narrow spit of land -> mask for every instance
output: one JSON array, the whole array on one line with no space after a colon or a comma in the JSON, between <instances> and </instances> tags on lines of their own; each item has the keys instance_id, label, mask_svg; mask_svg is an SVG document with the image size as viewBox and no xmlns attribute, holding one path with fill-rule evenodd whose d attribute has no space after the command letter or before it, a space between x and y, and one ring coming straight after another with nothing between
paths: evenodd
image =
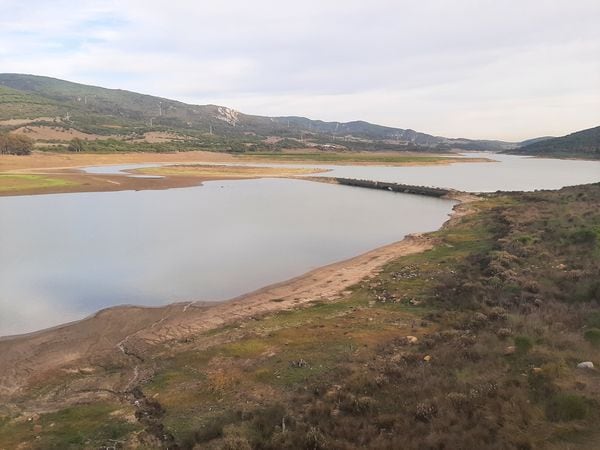
<instances>
[{"instance_id":1,"label":"narrow spit of land","mask_svg":"<svg viewBox=\"0 0 600 450\"><path fill-rule=\"evenodd\" d=\"M321 154L317 152L300 153L254 154L235 155L224 153L193 151L195 152L101 154L36 152L28 156L0 155L0 196L27 195L54 193L160 189L196 186L208 180L239 179L266 177L290 177L320 172L323 170L300 168L240 168L231 164L274 163L299 164L319 164L390 165L395 166L445 164L483 161L479 159L453 157L446 155L419 155L399 153L379 153L357 152ZM197 165L194 169L179 167L148 169L151 174L160 175L162 178L136 178L121 174L104 175L84 173L79 169L83 167L103 165L138 164L143 163ZM216 163L226 165L218 169L207 166Z\"/></svg>"},{"instance_id":2,"label":"narrow spit of land","mask_svg":"<svg viewBox=\"0 0 600 450\"><path fill-rule=\"evenodd\" d=\"M370 189L383 190L399 193L404 193L427 196L439 198L443 197L448 198L455 196L460 196L465 193L456 190L436 187L413 185L397 183L368 180L346 178L334 177L326 177L303 177L303 179L319 182L344 185Z\"/></svg>"}]
</instances>

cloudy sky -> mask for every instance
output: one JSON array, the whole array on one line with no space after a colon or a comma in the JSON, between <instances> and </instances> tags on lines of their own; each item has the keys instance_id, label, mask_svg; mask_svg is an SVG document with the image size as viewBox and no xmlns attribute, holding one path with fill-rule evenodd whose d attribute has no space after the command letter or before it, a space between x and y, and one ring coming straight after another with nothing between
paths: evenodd
<instances>
[{"instance_id":1,"label":"cloudy sky","mask_svg":"<svg viewBox=\"0 0 600 450\"><path fill-rule=\"evenodd\" d=\"M445 136L517 140L544 135L560 135L600 124L600 1L596 0L342 0L230 0L226 2L187 0L76 0L0 0L0 72L32 73L114 88L122 88L199 104L214 103L229 106L247 113L267 115L300 115L327 120L363 120Z\"/></svg>"}]
</instances>

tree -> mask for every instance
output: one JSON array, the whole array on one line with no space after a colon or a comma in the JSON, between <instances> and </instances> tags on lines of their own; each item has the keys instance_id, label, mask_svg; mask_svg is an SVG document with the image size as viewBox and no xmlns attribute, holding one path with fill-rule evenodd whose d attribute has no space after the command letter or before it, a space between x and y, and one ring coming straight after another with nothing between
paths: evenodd
<instances>
[{"instance_id":1,"label":"tree","mask_svg":"<svg viewBox=\"0 0 600 450\"><path fill-rule=\"evenodd\" d=\"M0 154L26 155L30 154L33 147L34 141L30 138L24 135L4 133L0 133Z\"/></svg>"},{"instance_id":2,"label":"tree","mask_svg":"<svg viewBox=\"0 0 600 450\"><path fill-rule=\"evenodd\" d=\"M68 148L69 151L74 152L80 152L84 150L84 142L79 138L73 138L70 142Z\"/></svg>"}]
</instances>

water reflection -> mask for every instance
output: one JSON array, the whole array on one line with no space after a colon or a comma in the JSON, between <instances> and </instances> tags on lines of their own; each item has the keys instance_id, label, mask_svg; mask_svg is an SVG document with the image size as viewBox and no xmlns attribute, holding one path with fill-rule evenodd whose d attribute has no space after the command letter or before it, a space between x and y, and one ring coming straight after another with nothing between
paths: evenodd
<instances>
[{"instance_id":1,"label":"water reflection","mask_svg":"<svg viewBox=\"0 0 600 450\"><path fill-rule=\"evenodd\" d=\"M174 301L226 299L303 273L311 269L356 255L376 247L402 239L406 234L437 229L446 218L454 203L446 200L296 180L262 179L258 180L210 182L200 187L159 191L84 193L0 198L0 335L29 331L79 318L105 307L124 303L158 305Z\"/></svg>"}]
</instances>

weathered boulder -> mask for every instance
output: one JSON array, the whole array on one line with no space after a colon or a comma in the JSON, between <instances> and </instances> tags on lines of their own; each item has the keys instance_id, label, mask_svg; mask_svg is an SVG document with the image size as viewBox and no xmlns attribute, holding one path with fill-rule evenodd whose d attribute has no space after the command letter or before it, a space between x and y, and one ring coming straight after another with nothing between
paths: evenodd
<instances>
[{"instance_id":1,"label":"weathered boulder","mask_svg":"<svg viewBox=\"0 0 600 450\"><path fill-rule=\"evenodd\" d=\"M577 364L577 368L584 369L593 369L594 367L594 366L593 362L589 361L585 361Z\"/></svg>"}]
</instances>

